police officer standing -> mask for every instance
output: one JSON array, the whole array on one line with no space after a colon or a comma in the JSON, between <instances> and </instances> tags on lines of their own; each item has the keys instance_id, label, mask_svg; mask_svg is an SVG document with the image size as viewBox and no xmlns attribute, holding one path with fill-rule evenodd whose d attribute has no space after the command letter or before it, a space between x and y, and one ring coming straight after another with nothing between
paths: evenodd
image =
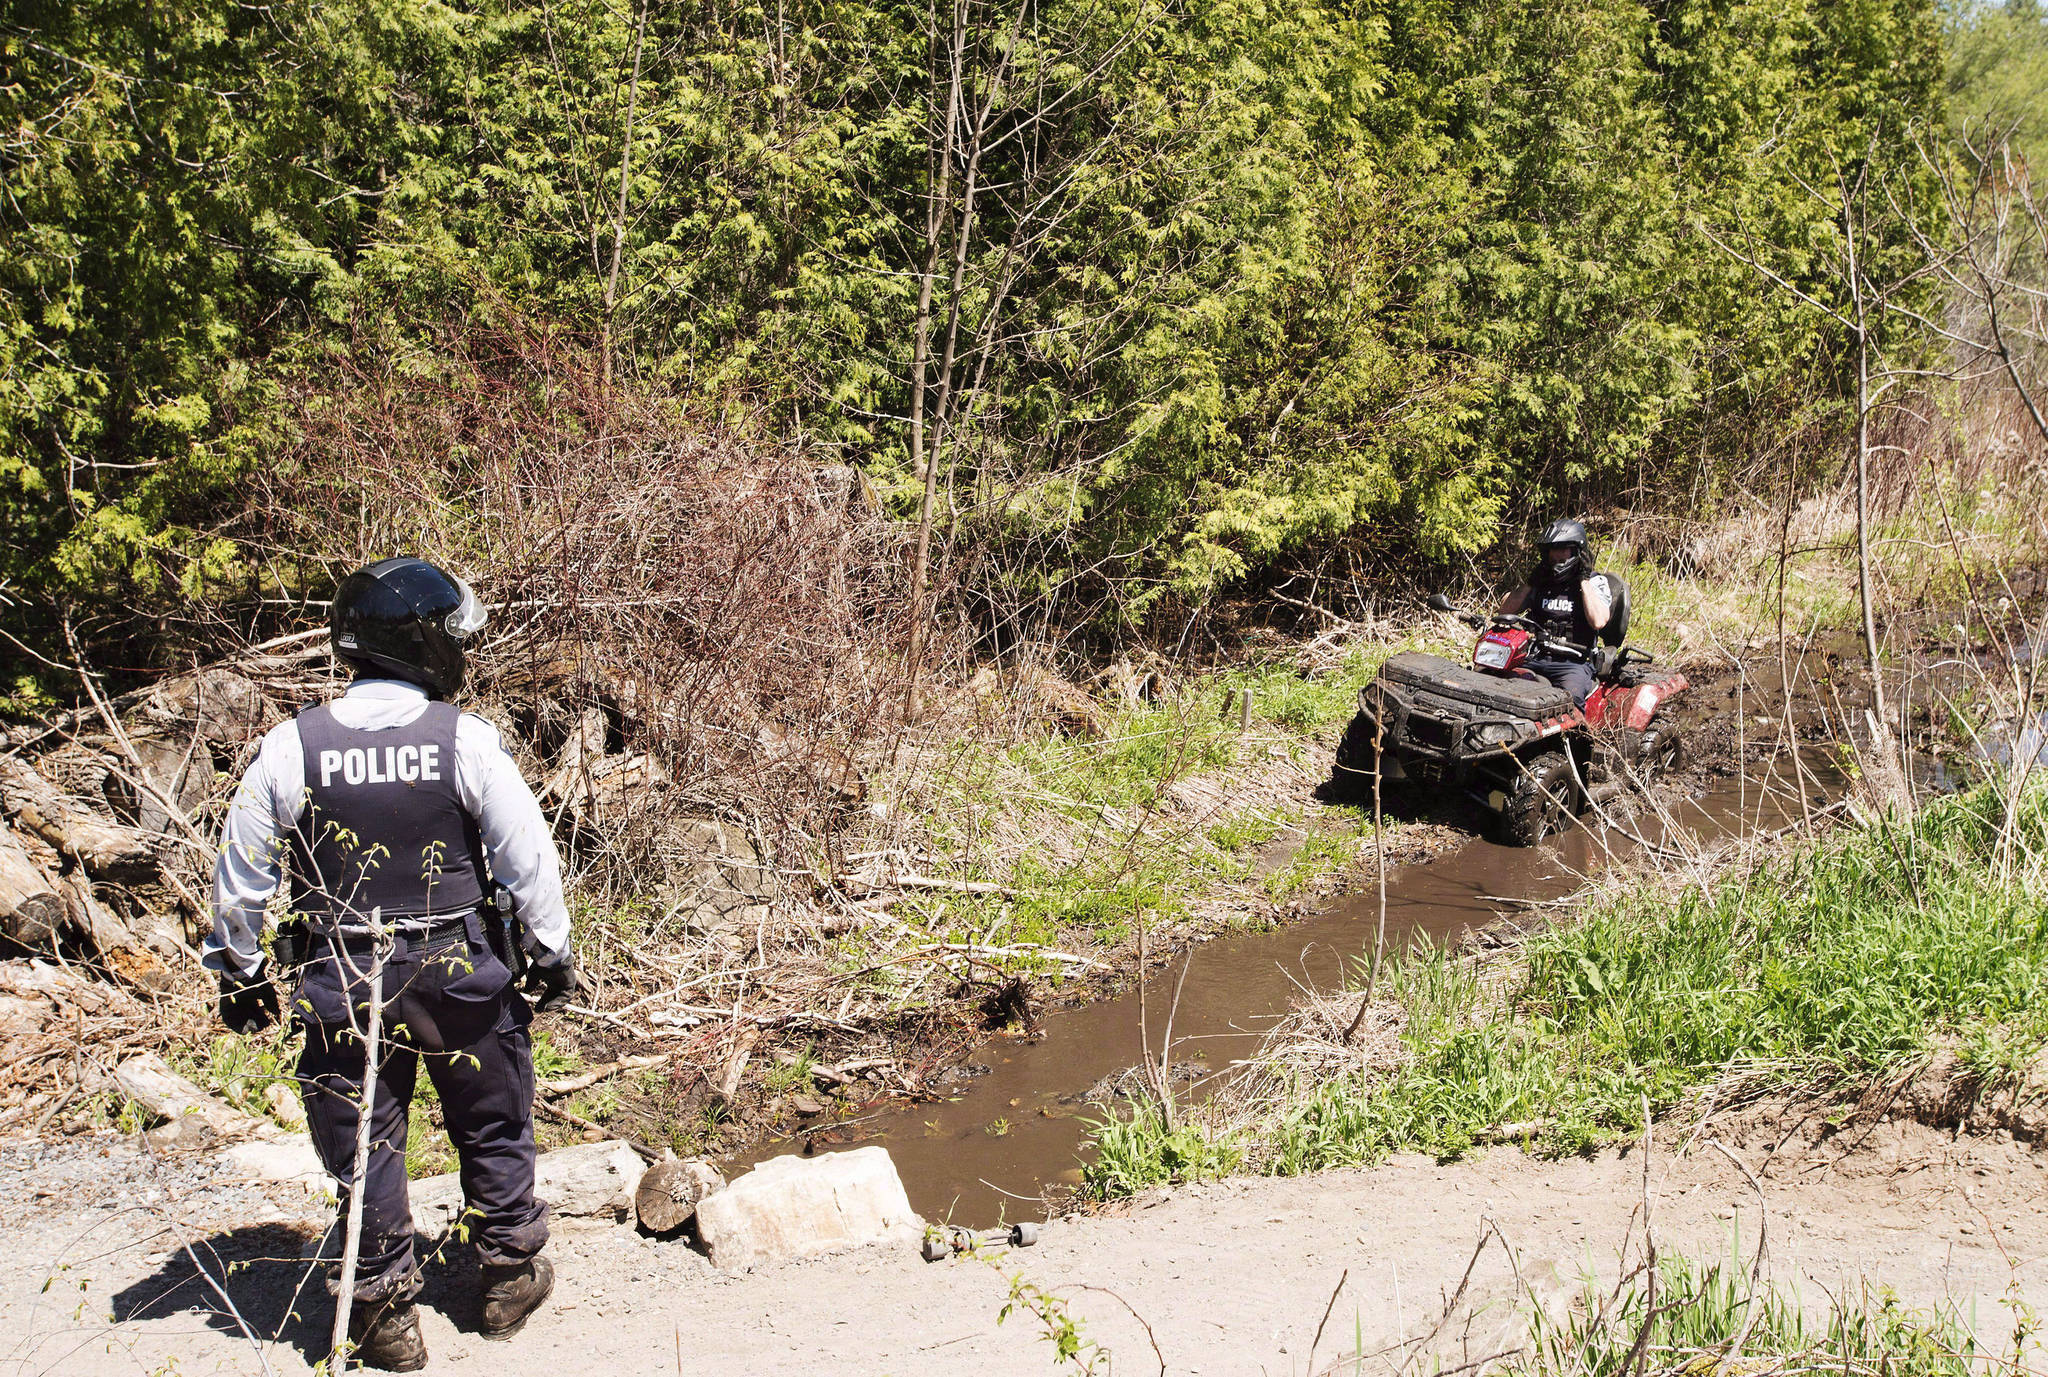
<instances>
[{"instance_id":1,"label":"police officer standing","mask_svg":"<svg viewBox=\"0 0 2048 1377\"><path fill-rule=\"evenodd\" d=\"M579 990L557 856L543 814L493 726L447 702L464 684L465 648L487 617L464 582L417 558L378 561L343 580L330 607L332 649L357 676L343 695L271 730L233 798L225 825L213 887L214 927L202 960L219 975L223 1022L244 1034L268 1028L281 1012L276 980L297 980L291 1005L306 1034L297 1074L315 1147L348 1203L365 1066L364 1021L376 979L388 1032L376 1070L358 1276L348 1330L358 1362L389 1371L417 1371L428 1361L413 1300L420 1288L407 1190L408 1111L421 1064L438 1090L469 1210L469 1233L482 1264L484 1336L508 1339L551 1292L547 1203L536 1199L530 1009L510 969L529 957L527 988L546 1010ZM259 944L266 906L288 876L291 914L267 960ZM516 902L523 952L513 950L490 899L497 885Z\"/></svg>"}]
</instances>

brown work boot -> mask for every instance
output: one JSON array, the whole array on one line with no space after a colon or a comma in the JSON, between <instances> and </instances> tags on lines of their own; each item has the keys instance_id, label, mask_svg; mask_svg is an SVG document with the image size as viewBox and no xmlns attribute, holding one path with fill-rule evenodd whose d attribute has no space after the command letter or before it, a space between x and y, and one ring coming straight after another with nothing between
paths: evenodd
<instances>
[{"instance_id":1,"label":"brown work boot","mask_svg":"<svg viewBox=\"0 0 2048 1377\"><path fill-rule=\"evenodd\" d=\"M365 1367L392 1372L415 1372L426 1368L428 1357L419 1325L417 1309L412 1300L359 1303L352 1308L349 1328L354 1360Z\"/></svg>"},{"instance_id":2,"label":"brown work boot","mask_svg":"<svg viewBox=\"0 0 2048 1377\"><path fill-rule=\"evenodd\" d=\"M510 1265L484 1264L481 1269L484 1286L481 1331L484 1338L497 1340L508 1339L521 1329L528 1318L550 1295L554 1281L553 1267L545 1256L536 1255L524 1262Z\"/></svg>"}]
</instances>

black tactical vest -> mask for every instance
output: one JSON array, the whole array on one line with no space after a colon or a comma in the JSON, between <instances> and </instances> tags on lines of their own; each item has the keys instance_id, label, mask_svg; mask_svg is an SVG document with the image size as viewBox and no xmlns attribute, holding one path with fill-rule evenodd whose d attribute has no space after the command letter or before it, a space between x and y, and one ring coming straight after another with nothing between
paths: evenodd
<instances>
[{"instance_id":1,"label":"black tactical vest","mask_svg":"<svg viewBox=\"0 0 2048 1377\"><path fill-rule=\"evenodd\" d=\"M1539 585L1532 588L1527 615L1541 627L1548 638L1567 641L1588 649L1594 644L1596 633L1587 616L1580 579L1576 576L1564 582Z\"/></svg>"},{"instance_id":2,"label":"black tactical vest","mask_svg":"<svg viewBox=\"0 0 2048 1377\"><path fill-rule=\"evenodd\" d=\"M375 908L387 919L458 913L482 902L484 869L478 826L460 801L456 779L456 735L460 712L446 702L431 702L412 723L372 731L352 729L337 722L328 704L309 709L296 717L304 758L306 807L291 837L295 909L321 925L362 926Z\"/></svg>"}]
</instances>

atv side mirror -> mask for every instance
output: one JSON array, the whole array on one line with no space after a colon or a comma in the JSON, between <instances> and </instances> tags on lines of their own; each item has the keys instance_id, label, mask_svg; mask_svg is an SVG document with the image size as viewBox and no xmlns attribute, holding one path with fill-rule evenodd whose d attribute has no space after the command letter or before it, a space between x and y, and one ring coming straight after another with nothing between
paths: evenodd
<instances>
[{"instance_id":1,"label":"atv side mirror","mask_svg":"<svg viewBox=\"0 0 2048 1377\"><path fill-rule=\"evenodd\" d=\"M1427 605L1430 609L1440 612L1450 612L1454 610L1453 605L1447 596L1441 592L1431 594L1427 601Z\"/></svg>"}]
</instances>

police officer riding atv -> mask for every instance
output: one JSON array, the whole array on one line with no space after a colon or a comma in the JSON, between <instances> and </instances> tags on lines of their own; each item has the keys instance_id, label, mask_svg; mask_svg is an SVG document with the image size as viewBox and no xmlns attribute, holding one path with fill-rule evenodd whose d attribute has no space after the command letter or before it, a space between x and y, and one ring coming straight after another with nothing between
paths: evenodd
<instances>
[{"instance_id":1,"label":"police officer riding atv","mask_svg":"<svg viewBox=\"0 0 2048 1377\"><path fill-rule=\"evenodd\" d=\"M1566 826L1590 802L1614 796L1630 783L1642 785L1676 765L1683 746L1677 729L1659 715L1663 704L1688 686L1683 674L1654 668L1651 654L1626 644L1630 612L1628 586L1619 576L1593 570L1584 525L1560 520L1545 531L1542 560L1528 584L1509 597L1490 619L1465 611L1459 617L1481 631L1469 667L1421 651L1396 654L1360 693L1358 711L1338 747L1333 784L1340 793L1398 805L1415 785L1463 790L1490 812L1499 841L1530 846ZM1429 600L1436 611L1457 610L1439 593Z\"/></svg>"}]
</instances>

